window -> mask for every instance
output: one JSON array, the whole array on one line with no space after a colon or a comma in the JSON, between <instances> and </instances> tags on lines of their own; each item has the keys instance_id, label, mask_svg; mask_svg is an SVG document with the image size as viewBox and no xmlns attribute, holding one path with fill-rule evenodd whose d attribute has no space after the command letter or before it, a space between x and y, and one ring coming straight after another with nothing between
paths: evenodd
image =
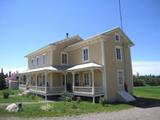
<instances>
[{"instance_id":1,"label":"window","mask_svg":"<svg viewBox=\"0 0 160 120\"><path fill-rule=\"evenodd\" d=\"M79 74L75 74L75 86L80 86L80 75Z\"/></svg>"},{"instance_id":2,"label":"window","mask_svg":"<svg viewBox=\"0 0 160 120\"><path fill-rule=\"evenodd\" d=\"M84 47L86 48L83 48L83 52L82 56L83 58L83 62L88 62L89 60L89 51L88 47Z\"/></svg>"},{"instance_id":3,"label":"window","mask_svg":"<svg viewBox=\"0 0 160 120\"><path fill-rule=\"evenodd\" d=\"M118 60L122 60L122 56L121 47L116 47L115 51L116 53L115 52L116 56L117 61Z\"/></svg>"},{"instance_id":4,"label":"window","mask_svg":"<svg viewBox=\"0 0 160 120\"><path fill-rule=\"evenodd\" d=\"M44 54L43 53L42 58L43 65L45 65L46 61L46 55Z\"/></svg>"},{"instance_id":5,"label":"window","mask_svg":"<svg viewBox=\"0 0 160 120\"><path fill-rule=\"evenodd\" d=\"M36 58L37 66L39 65L39 57Z\"/></svg>"},{"instance_id":6,"label":"window","mask_svg":"<svg viewBox=\"0 0 160 120\"><path fill-rule=\"evenodd\" d=\"M84 83L85 86L91 86L90 76L89 72L85 72L83 75Z\"/></svg>"},{"instance_id":7,"label":"window","mask_svg":"<svg viewBox=\"0 0 160 120\"><path fill-rule=\"evenodd\" d=\"M123 85L124 83L124 71L122 70L117 70L117 77L118 83L119 85Z\"/></svg>"},{"instance_id":8,"label":"window","mask_svg":"<svg viewBox=\"0 0 160 120\"><path fill-rule=\"evenodd\" d=\"M31 61L31 66L34 66L34 58L32 58Z\"/></svg>"},{"instance_id":9,"label":"window","mask_svg":"<svg viewBox=\"0 0 160 120\"><path fill-rule=\"evenodd\" d=\"M120 35L117 33L115 33L115 40L118 42L120 42Z\"/></svg>"},{"instance_id":10,"label":"window","mask_svg":"<svg viewBox=\"0 0 160 120\"><path fill-rule=\"evenodd\" d=\"M61 64L65 65L68 64L68 54L64 52L62 52L61 55Z\"/></svg>"}]
</instances>

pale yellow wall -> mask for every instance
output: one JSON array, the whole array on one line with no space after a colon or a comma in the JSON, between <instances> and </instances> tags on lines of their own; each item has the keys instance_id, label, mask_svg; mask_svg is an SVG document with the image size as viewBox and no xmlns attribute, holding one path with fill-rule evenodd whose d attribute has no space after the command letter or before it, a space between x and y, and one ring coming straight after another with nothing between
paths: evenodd
<instances>
[{"instance_id":1,"label":"pale yellow wall","mask_svg":"<svg viewBox=\"0 0 160 120\"><path fill-rule=\"evenodd\" d=\"M102 86L102 72L99 70L94 70L94 78L95 86Z\"/></svg>"},{"instance_id":2,"label":"pale yellow wall","mask_svg":"<svg viewBox=\"0 0 160 120\"><path fill-rule=\"evenodd\" d=\"M79 42L81 40L78 36L77 38L69 40L70 41L66 41L62 43L57 45L56 48L55 53L54 51L54 55L53 58L54 56L54 61L53 65L61 65L61 52L63 52L65 47L66 47L75 43Z\"/></svg>"},{"instance_id":3,"label":"pale yellow wall","mask_svg":"<svg viewBox=\"0 0 160 120\"><path fill-rule=\"evenodd\" d=\"M76 64L81 64L83 63L82 56L83 49L84 47L88 47L89 49L89 62L94 62L100 64L102 63L101 56L102 55L101 52L101 46L100 42L98 42L91 44L92 43L88 44L85 44L81 47L77 49L72 50L68 52L69 58L69 64L75 65Z\"/></svg>"},{"instance_id":4,"label":"pale yellow wall","mask_svg":"<svg viewBox=\"0 0 160 120\"><path fill-rule=\"evenodd\" d=\"M108 96L107 97L108 101L112 101L110 102L117 100L118 96L117 95L117 91L119 90L117 80L117 69L123 69L124 71L124 80L127 82L130 93L132 89L132 74L131 63L130 52L130 48L124 48L124 43L126 47L128 44L121 35L121 38L120 43L117 43L114 39L114 37L115 33L110 33L110 34L106 36L104 44L105 44L105 53L106 59L105 57L106 63L106 77L107 83L106 83L107 88L107 92ZM115 46L121 46L122 52L122 61L116 61L115 50Z\"/></svg>"},{"instance_id":5,"label":"pale yellow wall","mask_svg":"<svg viewBox=\"0 0 160 120\"><path fill-rule=\"evenodd\" d=\"M51 56L52 52L51 54L52 49L51 48L47 48L47 49L40 51L37 53L33 55L28 57L28 68L31 69L38 68L46 66L48 66L52 65L52 58L51 60L52 54ZM46 59L45 64L41 63L43 62L42 59L42 55L45 54L46 55ZM34 66L32 66L31 61L33 57L34 59ZM37 62L36 58L39 57L39 64L37 67Z\"/></svg>"}]
</instances>

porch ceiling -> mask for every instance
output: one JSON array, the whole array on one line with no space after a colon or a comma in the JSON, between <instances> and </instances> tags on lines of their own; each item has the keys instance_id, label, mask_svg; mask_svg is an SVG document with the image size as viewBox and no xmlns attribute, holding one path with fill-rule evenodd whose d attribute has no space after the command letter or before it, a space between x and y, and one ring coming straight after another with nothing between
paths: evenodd
<instances>
[{"instance_id":1,"label":"porch ceiling","mask_svg":"<svg viewBox=\"0 0 160 120\"><path fill-rule=\"evenodd\" d=\"M76 65L66 70L69 71L78 71L83 70L86 69L84 70L89 69L99 69L103 68L103 66L95 63L86 63L84 64Z\"/></svg>"},{"instance_id":2,"label":"porch ceiling","mask_svg":"<svg viewBox=\"0 0 160 120\"><path fill-rule=\"evenodd\" d=\"M28 73L36 72L43 71L51 71L58 72L60 71L56 68L52 66L46 66L48 67L44 67L35 69L27 70L19 74Z\"/></svg>"}]
</instances>

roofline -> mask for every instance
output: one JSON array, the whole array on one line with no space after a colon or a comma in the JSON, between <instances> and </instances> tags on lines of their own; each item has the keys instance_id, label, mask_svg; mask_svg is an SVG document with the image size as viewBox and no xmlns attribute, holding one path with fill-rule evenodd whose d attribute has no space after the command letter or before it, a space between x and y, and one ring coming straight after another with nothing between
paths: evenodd
<instances>
[{"instance_id":1,"label":"roofline","mask_svg":"<svg viewBox=\"0 0 160 120\"><path fill-rule=\"evenodd\" d=\"M51 43L45 46L30 53L23 57L28 57L33 55L40 51L41 51L48 48L48 47L55 46L58 44L68 41L76 37L80 37L78 38L83 39L78 35L73 35L75 36L71 36L71 37L60 40L53 43Z\"/></svg>"},{"instance_id":2,"label":"roofline","mask_svg":"<svg viewBox=\"0 0 160 120\"><path fill-rule=\"evenodd\" d=\"M86 43L94 39L95 38L101 37L101 35L105 34L109 34L109 33L114 31L117 30L121 31L124 36L128 41L130 45L131 46L135 45L134 44L129 38L123 31L123 29L122 31L120 27L117 27L113 28L109 30L99 33L95 35L91 36L87 38L83 41L81 41L72 45L69 46L65 49L77 46L81 44Z\"/></svg>"}]
</instances>

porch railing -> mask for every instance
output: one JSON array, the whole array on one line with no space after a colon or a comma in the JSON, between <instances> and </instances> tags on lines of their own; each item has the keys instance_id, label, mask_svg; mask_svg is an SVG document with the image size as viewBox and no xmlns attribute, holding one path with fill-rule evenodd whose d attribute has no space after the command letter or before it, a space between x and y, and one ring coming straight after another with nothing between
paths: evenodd
<instances>
[{"instance_id":1,"label":"porch railing","mask_svg":"<svg viewBox=\"0 0 160 120\"><path fill-rule=\"evenodd\" d=\"M92 88L93 87L87 86L74 86L74 92L80 92L94 94L98 94L103 93L103 90L101 86ZM93 91L94 88L94 93Z\"/></svg>"}]
</instances>

